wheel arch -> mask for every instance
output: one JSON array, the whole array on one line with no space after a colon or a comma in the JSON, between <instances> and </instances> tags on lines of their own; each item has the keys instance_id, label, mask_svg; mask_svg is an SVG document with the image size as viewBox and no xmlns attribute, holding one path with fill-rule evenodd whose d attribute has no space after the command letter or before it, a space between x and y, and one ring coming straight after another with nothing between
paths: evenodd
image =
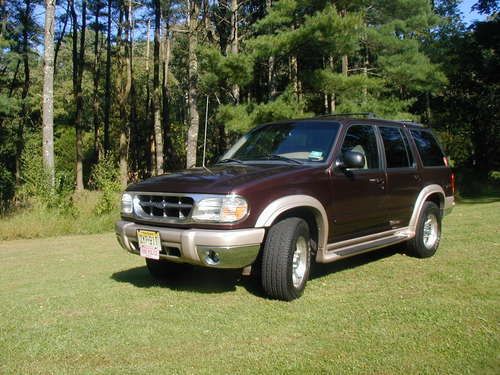
<instances>
[{"instance_id":1,"label":"wheel arch","mask_svg":"<svg viewBox=\"0 0 500 375\"><path fill-rule=\"evenodd\" d=\"M422 209L425 202L429 201L433 202L440 208L441 214L443 213L445 201L445 193L443 189L440 185L435 184L431 184L423 188L419 194L416 200L412 215L409 224L409 229L415 233L420 214Z\"/></svg>"},{"instance_id":2,"label":"wheel arch","mask_svg":"<svg viewBox=\"0 0 500 375\"><path fill-rule=\"evenodd\" d=\"M328 220L326 212L322 204L316 198L305 195L293 195L280 198L270 203L262 212L257 220L255 227L270 227L275 223L283 219L290 217L299 217L305 220L309 225L311 232L311 237L317 242L317 251L323 251L327 243L328 231Z\"/></svg>"}]
</instances>

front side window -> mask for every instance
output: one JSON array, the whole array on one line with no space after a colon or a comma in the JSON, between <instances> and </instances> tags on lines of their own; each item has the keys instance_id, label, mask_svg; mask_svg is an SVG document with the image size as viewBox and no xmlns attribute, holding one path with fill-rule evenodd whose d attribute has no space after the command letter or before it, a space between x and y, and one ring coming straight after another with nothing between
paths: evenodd
<instances>
[{"instance_id":1,"label":"front side window","mask_svg":"<svg viewBox=\"0 0 500 375\"><path fill-rule=\"evenodd\" d=\"M433 135L428 131L412 129L411 134L414 140L421 158L422 162L424 166L445 166L444 156L439 145Z\"/></svg>"},{"instance_id":2,"label":"front side window","mask_svg":"<svg viewBox=\"0 0 500 375\"><path fill-rule=\"evenodd\" d=\"M238 141L225 155L221 157L221 161L225 159L236 159L240 161L278 160L290 159L300 162L309 162L313 163L322 162L326 160L329 154L339 129L339 124L335 122L317 121L302 121L298 122L282 123L266 125L250 132Z\"/></svg>"},{"instance_id":3,"label":"front side window","mask_svg":"<svg viewBox=\"0 0 500 375\"><path fill-rule=\"evenodd\" d=\"M365 165L362 169L377 169L380 167L378 149L374 127L370 125L353 125L348 130L342 146L342 153L349 151L354 151L363 154L365 158Z\"/></svg>"},{"instance_id":4,"label":"front side window","mask_svg":"<svg viewBox=\"0 0 500 375\"><path fill-rule=\"evenodd\" d=\"M387 168L398 168L413 167L413 159L406 140L402 133L400 128L394 127L379 127L384 146L387 166Z\"/></svg>"}]
</instances>

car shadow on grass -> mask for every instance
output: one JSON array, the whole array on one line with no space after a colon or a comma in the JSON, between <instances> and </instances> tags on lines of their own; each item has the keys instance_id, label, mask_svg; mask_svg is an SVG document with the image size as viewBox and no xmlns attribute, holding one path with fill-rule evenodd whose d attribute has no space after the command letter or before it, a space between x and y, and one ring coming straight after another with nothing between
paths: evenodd
<instances>
[{"instance_id":1,"label":"car shadow on grass","mask_svg":"<svg viewBox=\"0 0 500 375\"><path fill-rule=\"evenodd\" d=\"M140 266L117 272L111 275L111 278L117 282L128 283L140 288L160 287L170 289L174 291L184 291L196 293L221 293L234 292L237 287L242 287L248 292L258 297L266 297L259 281L259 277L246 276L242 276L240 270L209 269L210 268L194 267L188 268L183 274L177 275L171 279L157 280L151 276L146 266ZM393 246L362 254L327 264L319 264L315 263L312 268L310 279L315 279L325 277L331 274L340 272L354 268L361 267L367 264L402 253L405 249L400 245Z\"/></svg>"},{"instance_id":2,"label":"car shadow on grass","mask_svg":"<svg viewBox=\"0 0 500 375\"><path fill-rule=\"evenodd\" d=\"M312 269L310 279L322 278L328 275L363 266L398 254L402 254L406 252L405 244L398 244L395 245L357 255L330 263L323 264L315 263Z\"/></svg>"},{"instance_id":3,"label":"car shadow on grass","mask_svg":"<svg viewBox=\"0 0 500 375\"><path fill-rule=\"evenodd\" d=\"M129 283L137 287L141 288L162 287L177 291L184 291L204 293L222 293L235 291L237 286L241 283L242 278L240 270L220 270L197 267L190 267L183 273L174 277L159 280L152 277L149 272L146 266L141 266L113 273L111 277L114 281Z\"/></svg>"}]
</instances>

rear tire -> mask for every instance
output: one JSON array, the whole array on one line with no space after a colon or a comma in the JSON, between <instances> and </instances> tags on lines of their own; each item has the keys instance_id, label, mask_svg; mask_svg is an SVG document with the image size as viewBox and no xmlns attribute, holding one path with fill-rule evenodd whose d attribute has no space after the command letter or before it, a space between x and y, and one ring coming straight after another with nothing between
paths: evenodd
<instances>
[{"instance_id":1,"label":"rear tire","mask_svg":"<svg viewBox=\"0 0 500 375\"><path fill-rule=\"evenodd\" d=\"M266 240L262 258L261 280L264 291L272 298L289 301L300 297L306 285L310 272L311 252L309 226L303 219L294 217L286 219L275 224L270 228Z\"/></svg>"},{"instance_id":2,"label":"rear tire","mask_svg":"<svg viewBox=\"0 0 500 375\"><path fill-rule=\"evenodd\" d=\"M439 208L434 202L426 201L423 205L417 224L415 237L408 241L408 250L409 254L419 258L425 258L433 256L437 250L441 239L441 212Z\"/></svg>"},{"instance_id":3,"label":"rear tire","mask_svg":"<svg viewBox=\"0 0 500 375\"><path fill-rule=\"evenodd\" d=\"M176 263L160 259L158 260L146 258L146 265L149 271L153 278L160 280L174 279L177 278L188 270L189 265L181 263Z\"/></svg>"}]
</instances>

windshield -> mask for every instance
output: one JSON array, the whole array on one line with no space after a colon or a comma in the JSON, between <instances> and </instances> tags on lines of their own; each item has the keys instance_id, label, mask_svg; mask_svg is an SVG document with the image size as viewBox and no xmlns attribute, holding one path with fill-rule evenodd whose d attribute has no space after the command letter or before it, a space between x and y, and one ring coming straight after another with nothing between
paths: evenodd
<instances>
[{"instance_id":1,"label":"windshield","mask_svg":"<svg viewBox=\"0 0 500 375\"><path fill-rule=\"evenodd\" d=\"M266 125L250 132L240 139L220 160L236 161L275 160L281 162L321 162L325 161L329 154L339 129L339 124L335 122L325 121L303 121L299 122L281 123Z\"/></svg>"}]
</instances>

